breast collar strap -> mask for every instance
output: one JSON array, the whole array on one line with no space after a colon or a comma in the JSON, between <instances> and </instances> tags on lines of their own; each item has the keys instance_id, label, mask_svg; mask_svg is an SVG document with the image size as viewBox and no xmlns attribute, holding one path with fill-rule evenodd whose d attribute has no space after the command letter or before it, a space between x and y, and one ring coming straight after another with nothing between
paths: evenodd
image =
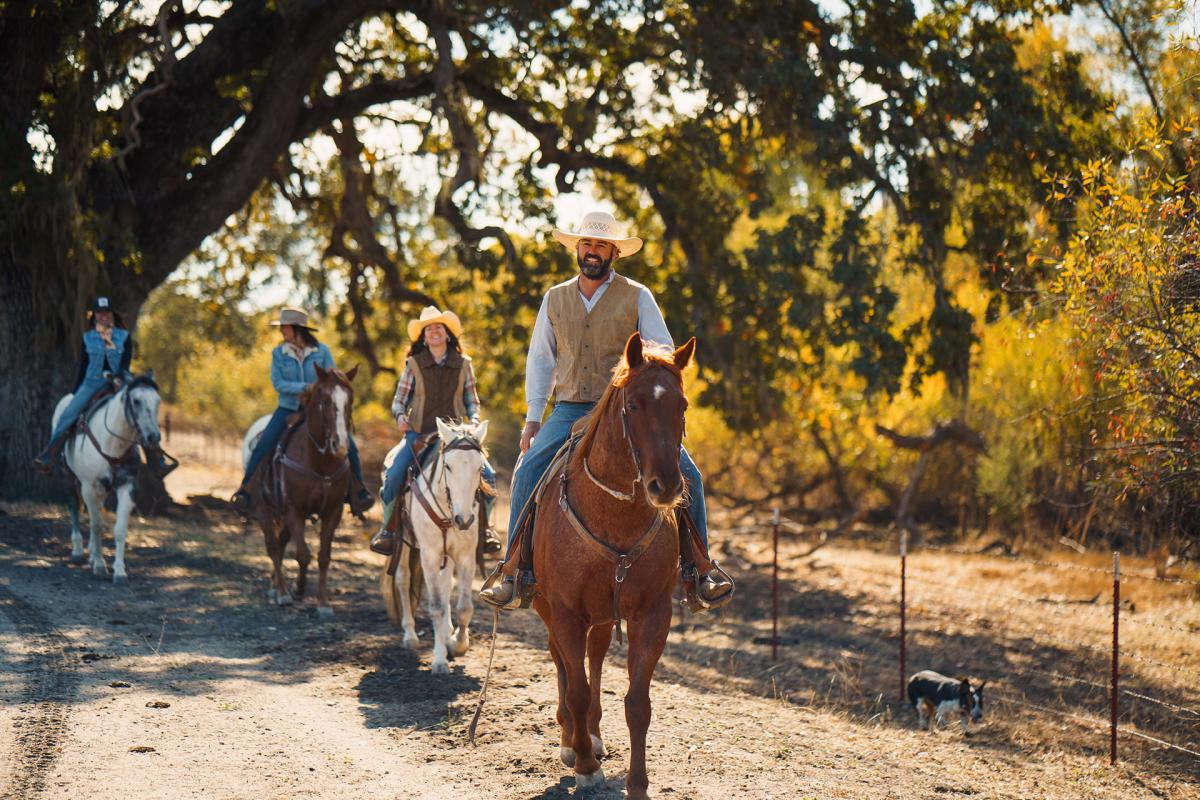
<instances>
[{"instance_id":1,"label":"breast collar strap","mask_svg":"<svg viewBox=\"0 0 1200 800\"><path fill-rule=\"evenodd\" d=\"M568 495L568 475L571 453L576 445L573 439L560 475L559 507L571 526L581 538L605 558L614 564L612 620L615 624L618 643L623 642L621 624L620 601L620 591L629 570L637 559L649 548L662 528L665 515L657 509L653 520L631 548L623 552L613 547L590 531L571 504Z\"/></svg>"}]
</instances>

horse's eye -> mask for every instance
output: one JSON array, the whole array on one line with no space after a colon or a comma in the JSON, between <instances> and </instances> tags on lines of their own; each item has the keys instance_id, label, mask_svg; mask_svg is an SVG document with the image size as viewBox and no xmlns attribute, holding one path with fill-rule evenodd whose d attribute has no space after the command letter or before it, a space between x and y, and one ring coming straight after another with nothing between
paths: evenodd
<instances>
[{"instance_id":1,"label":"horse's eye","mask_svg":"<svg viewBox=\"0 0 1200 800\"><path fill-rule=\"evenodd\" d=\"M635 402L631 401L629 404L628 408L630 412L636 412L637 410L637 406Z\"/></svg>"}]
</instances>

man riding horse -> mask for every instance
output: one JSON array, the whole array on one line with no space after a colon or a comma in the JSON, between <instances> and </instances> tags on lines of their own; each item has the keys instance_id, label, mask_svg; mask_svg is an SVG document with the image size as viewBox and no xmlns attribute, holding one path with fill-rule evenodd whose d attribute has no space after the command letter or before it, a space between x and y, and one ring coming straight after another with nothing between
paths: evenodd
<instances>
[{"instance_id":1,"label":"man riding horse","mask_svg":"<svg viewBox=\"0 0 1200 800\"><path fill-rule=\"evenodd\" d=\"M403 493L416 456L415 446L420 438L437 432L437 419L466 420L474 424L479 422L480 400L470 357L464 354L460 341L463 331L460 319L453 311L443 311L428 305L417 319L409 321L408 332L412 344L393 399L392 412L404 441L388 470L381 496L384 502L383 525L370 541L370 548L377 553L390 555L394 549L396 531L391 529L392 511ZM492 488L492 493L484 493L484 518L489 521L494 500L495 473L485 456L482 465L482 477ZM499 552L500 544L488 527L484 533L484 552Z\"/></svg>"},{"instance_id":2,"label":"man riding horse","mask_svg":"<svg viewBox=\"0 0 1200 800\"><path fill-rule=\"evenodd\" d=\"M534 492L556 454L569 437L574 423L591 411L604 392L630 336L636 331L648 342L674 346L662 314L649 289L615 272L611 267L618 258L631 256L643 246L641 238L622 236L611 213L592 212L585 215L577 232L554 229L554 238L576 254L580 275L550 289L541 304L529 347L526 371L526 397L528 409L520 444L523 453L513 474L508 542L502 582L479 593L482 600L501 609L517 608L535 582L529 565L520 563L524 549L518 540ZM694 565L684 562L685 598L690 608L707 609L723 606L732 598L733 583L717 569L698 576ZM707 555L708 544L706 512L701 474L685 449L680 447L680 468L691 500L686 512ZM541 420L553 386L556 404L543 427Z\"/></svg>"},{"instance_id":3,"label":"man riding horse","mask_svg":"<svg viewBox=\"0 0 1200 800\"><path fill-rule=\"evenodd\" d=\"M101 296L97 298L88 313L87 328L83 334L75 383L72 390L73 398L61 415L46 447L33 461L34 468L45 474L50 474L61 453L62 447L74 425L96 397L107 388L119 389L122 382L128 379L133 349L133 338L126 328L120 314L113 309L108 297ZM152 469L161 478L174 468L166 464L161 450L148 448L147 457Z\"/></svg>"}]
</instances>

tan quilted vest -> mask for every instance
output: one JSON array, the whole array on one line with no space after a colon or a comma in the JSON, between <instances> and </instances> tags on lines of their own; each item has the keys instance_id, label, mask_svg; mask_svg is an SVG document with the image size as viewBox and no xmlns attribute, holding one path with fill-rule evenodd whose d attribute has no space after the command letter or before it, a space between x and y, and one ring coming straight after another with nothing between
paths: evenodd
<instances>
[{"instance_id":1,"label":"tan quilted vest","mask_svg":"<svg viewBox=\"0 0 1200 800\"><path fill-rule=\"evenodd\" d=\"M611 380L612 372L622 356L629 336L638 330L638 298L641 290L619 274L614 274L613 280L590 313L585 311L578 287L578 278L549 290L547 298L548 314L557 345L557 362L555 372L555 397L560 402L594 402L599 400Z\"/></svg>"}]
</instances>

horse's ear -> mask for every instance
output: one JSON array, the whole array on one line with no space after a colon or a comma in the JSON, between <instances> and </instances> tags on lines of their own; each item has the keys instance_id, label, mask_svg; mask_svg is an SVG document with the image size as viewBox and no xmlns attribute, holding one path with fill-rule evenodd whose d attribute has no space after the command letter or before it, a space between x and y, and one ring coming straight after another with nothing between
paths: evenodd
<instances>
[{"instance_id":1,"label":"horse's ear","mask_svg":"<svg viewBox=\"0 0 1200 800\"><path fill-rule=\"evenodd\" d=\"M486 436L488 425L488 420L484 420L476 424L474 436L478 443L482 444Z\"/></svg>"},{"instance_id":2,"label":"horse's ear","mask_svg":"<svg viewBox=\"0 0 1200 800\"><path fill-rule=\"evenodd\" d=\"M358 363L349 370L345 373L347 380L352 382L357 374L359 367Z\"/></svg>"},{"instance_id":3,"label":"horse's ear","mask_svg":"<svg viewBox=\"0 0 1200 800\"><path fill-rule=\"evenodd\" d=\"M632 369L642 366L644 362L643 350L641 337L638 332L634 332L630 337L625 348L625 358L627 366Z\"/></svg>"},{"instance_id":4,"label":"horse's ear","mask_svg":"<svg viewBox=\"0 0 1200 800\"><path fill-rule=\"evenodd\" d=\"M696 338L693 336L681 347L674 351L673 359L674 363L681 371L685 369L690 362L694 354L696 346Z\"/></svg>"},{"instance_id":5,"label":"horse's ear","mask_svg":"<svg viewBox=\"0 0 1200 800\"><path fill-rule=\"evenodd\" d=\"M444 445L450 442L454 437L453 432L440 416L436 421L437 430L442 443Z\"/></svg>"},{"instance_id":6,"label":"horse's ear","mask_svg":"<svg viewBox=\"0 0 1200 800\"><path fill-rule=\"evenodd\" d=\"M328 373L320 364L314 364L315 370L319 380L324 379Z\"/></svg>"}]
</instances>

